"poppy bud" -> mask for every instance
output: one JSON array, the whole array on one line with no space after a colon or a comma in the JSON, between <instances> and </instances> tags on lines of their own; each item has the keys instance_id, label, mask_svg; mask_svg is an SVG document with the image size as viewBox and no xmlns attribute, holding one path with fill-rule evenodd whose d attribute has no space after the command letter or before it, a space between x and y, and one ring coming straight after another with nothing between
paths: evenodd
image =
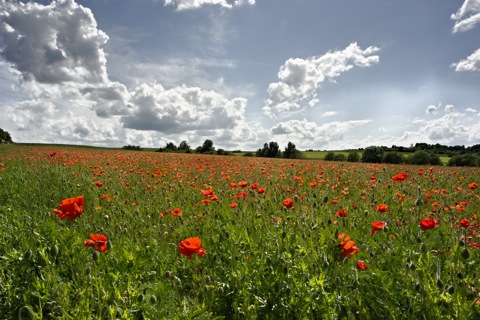
<instances>
[{"instance_id":1,"label":"poppy bud","mask_svg":"<svg viewBox=\"0 0 480 320\"><path fill-rule=\"evenodd\" d=\"M459 272L457 274L457 278L459 279L463 279L464 277L463 273Z\"/></svg>"},{"instance_id":2,"label":"poppy bud","mask_svg":"<svg viewBox=\"0 0 480 320\"><path fill-rule=\"evenodd\" d=\"M89 266L87 266L85 270L85 275L88 275L86 276L90 275L91 271L91 267Z\"/></svg>"},{"instance_id":3,"label":"poppy bud","mask_svg":"<svg viewBox=\"0 0 480 320\"><path fill-rule=\"evenodd\" d=\"M462 258L467 259L469 258L470 254L467 248L464 248L461 253Z\"/></svg>"},{"instance_id":4,"label":"poppy bud","mask_svg":"<svg viewBox=\"0 0 480 320\"><path fill-rule=\"evenodd\" d=\"M465 244L465 242L462 238L459 243L461 245L459 246L464 246Z\"/></svg>"},{"instance_id":5,"label":"poppy bud","mask_svg":"<svg viewBox=\"0 0 480 320\"><path fill-rule=\"evenodd\" d=\"M415 291L417 291L417 293L420 289L420 284L421 283L417 282L415 284Z\"/></svg>"},{"instance_id":6,"label":"poppy bud","mask_svg":"<svg viewBox=\"0 0 480 320\"><path fill-rule=\"evenodd\" d=\"M157 301L157 299L155 295L151 295L150 298L150 302L151 304L155 304Z\"/></svg>"},{"instance_id":7,"label":"poppy bud","mask_svg":"<svg viewBox=\"0 0 480 320\"><path fill-rule=\"evenodd\" d=\"M329 198L328 199L328 195L326 195L323 200L324 203L327 203Z\"/></svg>"},{"instance_id":8,"label":"poppy bud","mask_svg":"<svg viewBox=\"0 0 480 320\"><path fill-rule=\"evenodd\" d=\"M26 250L23 256L23 260L29 260L32 256L32 252L29 248L28 250Z\"/></svg>"},{"instance_id":9,"label":"poppy bud","mask_svg":"<svg viewBox=\"0 0 480 320\"><path fill-rule=\"evenodd\" d=\"M423 253L427 251L426 245L423 243L422 242L421 248L421 252L423 252Z\"/></svg>"},{"instance_id":10,"label":"poppy bud","mask_svg":"<svg viewBox=\"0 0 480 320\"><path fill-rule=\"evenodd\" d=\"M451 296L453 294L455 290L453 286L449 286L447 289L447 291Z\"/></svg>"},{"instance_id":11,"label":"poppy bud","mask_svg":"<svg viewBox=\"0 0 480 320\"><path fill-rule=\"evenodd\" d=\"M59 249L57 245L53 245L50 249L49 252L51 256L55 258L58 254L59 253Z\"/></svg>"},{"instance_id":12,"label":"poppy bud","mask_svg":"<svg viewBox=\"0 0 480 320\"><path fill-rule=\"evenodd\" d=\"M418 206L424 205L423 204L423 203L421 199L419 198L417 198L415 202L415 205Z\"/></svg>"},{"instance_id":13,"label":"poppy bud","mask_svg":"<svg viewBox=\"0 0 480 320\"><path fill-rule=\"evenodd\" d=\"M97 261L99 256L99 253L97 251L93 251L92 254L92 259L95 261Z\"/></svg>"},{"instance_id":14,"label":"poppy bud","mask_svg":"<svg viewBox=\"0 0 480 320\"><path fill-rule=\"evenodd\" d=\"M444 286L443 281L439 278L438 280L437 278L436 284L439 289L442 289Z\"/></svg>"}]
</instances>

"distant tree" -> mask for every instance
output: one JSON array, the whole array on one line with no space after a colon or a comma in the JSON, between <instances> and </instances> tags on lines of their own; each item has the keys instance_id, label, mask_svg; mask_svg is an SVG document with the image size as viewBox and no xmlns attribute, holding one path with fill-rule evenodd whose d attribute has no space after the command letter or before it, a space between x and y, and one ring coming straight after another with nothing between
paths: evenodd
<instances>
[{"instance_id":1,"label":"distant tree","mask_svg":"<svg viewBox=\"0 0 480 320\"><path fill-rule=\"evenodd\" d=\"M328 151L324 158L325 161L334 161L335 159L335 153L333 151L329 151L329 153Z\"/></svg>"},{"instance_id":2,"label":"distant tree","mask_svg":"<svg viewBox=\"0 0 480 320\"><path fill-rule=\"evenodd\" d=\"M448 162L448 166L460 166L464 167L465 166L470 167L474 167L479 166L480 162L478 157L476 155L472 154L463 154L461 155L456 155L451 157Z\"/></svg>"},{"instance_id":3,"label":"distant tree","mask_svg":"<svg viewBox=\"0 0 480 320\"><path fill-rule=\"evenodd\" d=\"M177 147L173 142L169 142L164 149L164 151L168 151L172 152L177 151Z\"/></svg>"},{"instance_id":4,"label":"distant tree","mask_svg":"<svg viewBox=\"0 0 480 320\"><path fill-rule=\"evenodd\" d=\"M199 153L213 153L215 149L213 146L213 141L208 139L204 141L203 145L196 148L196 151Z\"/></svg>"},{"instance_id":5,"label":"distant tree","mask_svg":"<svg viewBox=\"0 0 480 320\"><path fill-rule=\"evenodd\" d=\"M184 140L179 144L178 149L180 151L184 151L186 152L191 150L191 149L188 143Z\"/></svg>"},{"instance_id":6,"label":"distant tree","mask_svg":"<svg viewBox=\"0 0 480 320\"><path fill-rule=\"evenodd\" d=\"M347 160L349 162L358 162L360 161L360 157L358 153L355 151L351 151L348 153Z\"/></svg>"},{"instance_id":7,"label":"distant tree","mask_svg":"<svg viewBox=\"0 0 480 320\"><path fill-rule=\"evenodd\" d=\"M438 155L430 151L421 150L417 150L419 151L416 151L406 159L409 164L420 165L441 165L442 163Z\"/></svg>"},{"instance_id":8,"label":"distant tree","mask_svg":"<svg viewBox=\"0 0 480 320\"><path fill-rule=\"evenodd\" d=\"M383 148L381 147L375 146L371 146L364 149L362 157L362 162L367 163L382 163L383 159Z\"/></svg>"},{"instance_id":9,"label":"distant tree","mask_svg":"<svg viewBox=\"0 0 480 320\"><path fill-rule=\"evenodd\" d=\"M13 143L12 139L9 133L9 132L6 131L0 128L0 143Z\"/></svg>"},{"instance_id":10,"label":"distant tree","mask_svg":"<svg viewBox=\"0 0 480 320\"><path fill-rule=\"evenodd\" d=\"M393 164L400 164L404 162L403 156L400 154L396 152L387 152L384 156L383 161L384 163Z\"/></svg>"},{"instance_id":11,"label":"distant tree","mask_svg":"<svg viewBox=\"0 0 480 320\"><path fill-rule=\"evenodd\" d=\"M292 159L298 159L303 158L303 155L301 151L297 150L295 144L291 143L293 142L288 142L287 147L285 147L285 149L283 153L283 157L285 158Z\"/></svg>"},{"instance_id":12,"label":"distant tree","mask_svg":"<svg viewBox=\"0 0 480 320\"><path fill-rule=\"evenodd\" d=\"M282 155L278 143L273 141L269 143L270 144L265 143L263 148L262 149L258 149L256 153L256 156L260 157L277 158L281 157Z\"/></svg>"},{"instance_id":13,"label":"distant tree","mask_svg":"<svg viewBox=\"0 0 480 320\"><path fill-rule=\"evenodd\" d=\"M334 161L342 162L346 161L346 157L345 154L341 153L338 153L334 155Z\"/></svg>"},{"instance_id":14,"label":"distant tree","mask_svg":"<svg viewBox=\"0 0 480 320\"><path fill-rule=\"evenodd\" d=\"M139 146L130 145L127 145L122 147L124 149L138 151L142 151L143 149Z\"/></svg>"}]
</instances>

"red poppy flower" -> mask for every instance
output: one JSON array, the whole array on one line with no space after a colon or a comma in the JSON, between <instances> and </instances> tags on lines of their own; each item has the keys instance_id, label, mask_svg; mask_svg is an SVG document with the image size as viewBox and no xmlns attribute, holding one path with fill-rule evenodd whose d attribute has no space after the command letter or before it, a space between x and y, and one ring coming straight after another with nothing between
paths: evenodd
<instances>
[{"instance_id":1,"label":"red poppy flower","mask_svg":"<svg viewBox=\"0 0 480 320\"><path fill-rule=\"evenodd\" d=\"M400 173L392 177L393 180L398 182L402 182L406 180L406 179L409 175L410 174Z\"/></svg>"},{"instance_id":2,"label":"red poppy flower","mask_svg":"<svg viewBox=\"0 0 480 320\"><path fill-rule=\"evenodd\" d=\"M373 221L372 224L372 228L371 235L375 235L373 234L377 231L382 231L386 227L387 223L383 221Z\"/></svg>"},{"instance_id":3,"label":"red poppy flower","mask_svg":"<svg viewBox=\"0 0 480 320\"><path fill-rule=\"evenodd\" d=\"M53 212L62 220L68 217L72 221L74 220L82 214L84 210L84 196L79 196L75 198L68 198L61 201L60 206L60 210L56 209L53 209Z\"/></svg>"},{"instance_id":4,"label":"red poppy flower","mask_svg":"<svg viewBox=\"0 0 480 320\"><path fill-rule=\"evenodd\" d=\"M339 243L339 245L343 250L340 255L345 258L350 256L359 252L359 250L356 244L353 240L350 240L350 238L348 234L340 234L339 233L338 238L344 240Z\"/></svg>"},{"instance_id":5,"label":"red poppy flower","mask_svg":"<svg viewBox=\"0 0 480 320\"><path fill-rule=\"evenodd\" d=\"M376 211L381 212L386 212L388 210L388 206L385 204L380 204L376 207Z\"/></svg>"},{"instance_id":6,"label":"red poppy flower","mask_svg":"<svg viewBox=\"0 0 480 320\"><path fill-rule=\"evenodd\" d=\"M100 188L101 187L103 186L103 183L99 181L95 182L95 185Z\"/></svg>"},{"instance_id":7,"label":"red poppy flower","mask_svg":"<svg viewBox=\"0 0 480 320\"><path fill-rule=\"evenodd\" d=\"M192 255L195 254L199 254L197 255L202 256L206 254L206 251L202 248L201 247L202 241L197 237L193 237L180 241L179 246L179 253L186 256L190 259L192 259Z\"/></svg>"},{"instance_id":8,"label":"red poppy flower","mask_svg":"<svg viewBox=\"0 0 480 320\"><path fill-rule=\"evenodd\" d=\"M84 240L84 245L87 247L91 247L100 252L105 252L108 250L107 245L107 238L105 235L101 234L92 234L90 235L91 239L88 239Z\"/></svg>"},{"instance_id":9,"label":"red poppy flower","mask_svg":"<svg viewBox=\"0 0 480 320\"><path fill-rule=\"evenodd\" d=\"M348 214L347 210L341 209L340 208L337 212L337 216L342 217L347 217L348 215Z\"/></svg>"},{"instance_id":10,"label":"red poppy flower","mask_svg":"<svg viewBox=\"0 0 480 320\"><path fill-rule=\"evenodd\" d=\"M471 225L470 224L468 219L462 219L460 222L461 227L466 228L467 228Z\"/></svg>"},{"instance_id":11,"label":"red poppy flower","mask_svg":"<svg viewBox=\"0 0 480 320\"><path fill-rule=\"evenodd\" d=\"M468 187L471 189L476 189L478 186L478 184L474 182L470 183L469 182Z\"/></svg>"},{"instance_id":12,"label":"red poppy flower","mask_svg":"<svg viewBox=\"0 0 480 320\"><path fill-rule=\"evenodd\" d=\"M364 261L362 260L358 260L356 263L357 268L360 270L366 270L368 268Z\"/></svg>"},{"instance_id":13,"label":"red poppy flower","mask_svg":"<svg viewBox=\"0 0 480 320\"><path fill-rule=\"evenodd\" d=\"M182 216L182 213L180 209L179 208L175 208L175 209L170 211L170 214L174 216Z\"/></svg>"},{"instance_id":14,"label":"red poppy flower","mask_svg":"<svg viewBox=\"0 0 480 320\"><path fill-rule=\"evenodd\" d=\"M258 188L257 190L258 194L261 194L265 193L265 189L263 188Z\"/></svg>"},{"instance_id":15,"label":"red poppy flower","mask_svg":"<svg viewBox=\"0 0 480 320\"><path fill-rule=\"evenodd\" d=\"M422 231L425 231L429 229L438 228L440 223L440 219L425 218L421 220L420 219L419 225Z\"/></svg>"},{"instance_id":16,"label":"red poppy flower","mask_svg":"<svg viewBox=\"0 0 480 320\"><path fill-rule=\"evenodd\" d=\"M257 183L253 183L251 186L252 191L253 190L257 189L259 185Z\"/></svg>"},{"instance_id":17,"label":"red poppy flower","mask_svg":"<svg viewBox=\"0 0 480 320\"><path fill-rule=\"evenodd\" d=\"M231 207L229 208L234 208L238 207L238 204L234 202L232 204L231 202L229 206Z\"/></svg>"},{"instance_id":18,"label":"red poppy flower","mask_svg":"<svg viewBox=\"0 0 480 320\"><path fill-rule=\"evenodd\" d=\"M246 181L240 181L239 183L238 181L238 186L242 187L246 187L248 184L248 182Z\"/></svg>"},{"instance_id":19,"label":"red poppy flower","mask_svg":"<svg viewBox=\"0 0 480 320\"><path fill-rule=\"evenodd\" d=\"M286 198L288 199L283 200L283 205L287 208L292 208L293 204L293 200L290 198Z\"/></svg>"}]
</instances>

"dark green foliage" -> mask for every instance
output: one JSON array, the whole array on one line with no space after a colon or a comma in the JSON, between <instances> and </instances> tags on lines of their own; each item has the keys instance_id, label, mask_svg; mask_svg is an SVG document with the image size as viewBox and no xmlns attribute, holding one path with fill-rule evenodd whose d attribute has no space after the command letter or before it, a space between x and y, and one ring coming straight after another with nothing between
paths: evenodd
<instances>
[{"instance_id":1,"label":"dark green foliage","mask_svg":"<svg viewBox=\"0 0 480 320\"><path fill-rule=\"evenodd\" d=\"M366 148L365 149L362 156L362 162L367 163L382 163L383 159L383 152L384 152L382 147L375 146L371 146Z\"/></svg>"},{"instance_id":2,"label":"dark green foliage","mask_svg":"<svg viewBox=\"0 0 480 320\"><path fill-rule=\"evenodd\" d=\"M256 155L258 157L278 158L282 156L282 152L280 150L278 143L273 141L269 143L270 144L265 143L263 148L257 150Z\"/></svg>"},{"instance_id":3,"label":"dark green foliage","mask_svg":"<svg viewBox=\"0 0 480 320\"><path fill-rule=\"evenodd\" d=\"M213 146L213 141L208 139L204 141L203 145L196 148L196 152L198 153L207 154L212 154L215 150L215 148Z\"/></svg>"},{"instance_id":4,"label":"dark green foliage","mask_svg":"<svg viewBox=\"0 0 480 320\"><path fill-rule=\"evenodd\" d=\"M335 153L331 151L327 153L324 158L325 161L334 161L335 159Z\"/></svg>"},{"instance_id":5,"label":"dark green foliage","mask_svg":"<svg viewBox=\"0 0 480 320\"><path fill-rule=\"evenodd\" d=\"M9 132L6 131L0 128L0 143L13 143L12 139L9 133Z\"/></svg>"},{"instance_id":6,"label":"dark green foliage","mask_svg":"<svg viewBox=\"0 0 480 320\"><path fill-rule=\"evenodd\" d=\"M284 158L293 159L298 159L303 158L303 157L302 153L298 150L296 148L295 144L288 142L287 148L286 146L283 155Z\"/></svg>"},{"instance_id":7,"label":"dark green foliage","mask_svg":"<svg viewBox=\"0 0 480 320\"><path fill-rule=\"evenodd\" d=\"M346 157L345 154L341 153L337 153L336 155L335 153L334 160L335 161L341 162L346 161Z\"/></svg>"},{"instance_id":8,"label":"dark green foliage","mask_svg":"<svg viewBox=\"0 0 480 320\"><path fill-rule=\"evenodd\" d=\"M407 158L407 162L410 164L419 165L441 165L442 163L438 155L434 154L436 153L420 150L415 152L412 155Z\"/></svg>"},{"instance_id":9,"label":"dark green foliage","mask_svg":"<svg viewBox=\"0 0 480 320\"><path fill-rule=\"evenodd\" d=\"M172 142L169 142L164 149L165 151L169 151L173 152L177 150L177 146Z\"/></svg>"},{"instance_id":10,"label":"dark green foliage","mask_svg":"<svg viewBox=\"0 0 480 320\"><path fill-rule=\"evenodd\" d=\"M122 148L127 150L142 151L142 148L140 146L126 145L127 146L123 146Z\"/></svg>"},{"instance_id":11,"label":"dark green foliage","mask_svg":"<svg viewBox=\"0 0 480 320\"><path fill-rule=\"evenodd\" d=\"M191 149L188 143L186 142L188 141L182 140L178 147L179 152L180 151L184 151L186 152L191 150Z\"/></svg>"},{"instance_id":12,"label":"dark green foliage","mask_svg":"<svg viewBox=\"0 0 480 320\"><path fill-rule=\"evenodd\" d=\"M350 151L348 154L347 159L348 162L358 162L360 161L360 157L358 153L359 152L354 151Z\"/></svg>"},{"instance_id":13,"label":"dark green foliage","mask_svg":"<svg viewBox=\"0 0 480 320\"><path fill-rule=\"evenodd\" d=\"M448 164L448 166L460 166L475 167L479 165L479 157L473 154L463 154L461 155L456 155L449 159Z\"/></svg>"},{"instance_id":14,"label":"dark green foliage","mask_svg":"<svg viewBox=\"0 0 480 320\"><path fill-rule=\"evenodd\" d=\"M387 152L384 157L383 161L384 163L393 164L400 164L404 162L404 159L402 155L396 152Z\"/></svg>"}]
</instances>

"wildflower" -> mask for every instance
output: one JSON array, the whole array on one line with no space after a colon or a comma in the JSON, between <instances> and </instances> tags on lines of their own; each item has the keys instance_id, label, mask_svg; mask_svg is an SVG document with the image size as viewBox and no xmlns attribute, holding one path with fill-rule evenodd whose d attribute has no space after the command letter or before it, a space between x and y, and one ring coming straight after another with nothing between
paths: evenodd
<instances>
[{"instance_id":1,"label":"wildflower","mask_svg":"<svg viewBox=\"0 0 480 320\"><path fill-rule=\"evenodd\" d=\"M247 186L248 184L248 182L246 181L240 181L239 183L238 181L238 186L242 187L242 188Z\"/></svg>"},{"instance_id":2,"label":"wildflower","mask_svg":"<svg viewBox=\"0 0 480 320\"><path fill-rule=\"evenodd\" d=\"M421 220L420 219L419 225L422 231L425 231L429 229L438 228L440 223L440 220L438 219L429 218L425 218Z\"/></svg>"},{"instance_id":3,"label":"wildflower","mask_svg":"<svg viewBox=\"0 0 480 320\"><path fill-rule=\"evenodd\" d=\"M197 237L192 237L184 240L180 241L179 246L179 253L184 255L191 259L193 254L198 254L200 257L206 254L206 251L202 248L201 247L202 241Z\"/></svg>"},{"instance_id":4,"label":"wildflower","mask_svg":"<svg viewBox=\"0 0 480 320\"><path fill-rule=\"evenodd\" d=\"M368 268L364 261L362 260L357 260L356 265L359 270L366 270Z\"/></svg>"},{"instance_id":5,"label":"wildflower","mask_svg":"<svg viewBox=\"0 0 480 320\"><path fill-rule=\"evenodd\" d=\"M400 173L392 177L392 180L399 182L402 182L406 180L406 179L409 175L410 174Z\"/></svg>"},{"instance_id":6,"label":"wildflower","mask_svg":"<svg viewBox=\"0 0 480 320\"><path fill-rule=\"evenodd\" d=\"M385 204L380 204L376 207L376 211L381 212L386 212L388 210L388 206Z\"/></svg>"},{"instance_id":7,"label":"wildflower","mask_svg":"<svg viewBox=\"0 0 480 320\"><path fill-rule=\"evenodd\" d=\"M61 201L60 206L60 210L56 209L53 209L53 212L62 220L68 217L72 221L74 220L82 214L84 210L84 196L79 196L75 198L68 198Z\"/></svg>"},{"instance_id":8,"label":"wildflower","mask_svg":"<svg viewBox=\"0 0 480 320\"><path fill-rule=\"evenodd\" d=\"M238 204L234 202L232 204L231 202L229 206L231 207L229 208L234 208L238 207Z\"/></svg>"},{"instance_id":9,"label":"wildflower","mask_svg":"<svg viewBox=\"0 0 480 320\"><path fill-rule=\"evenodd\" d=\"M350 238L348 234L340 234L339 233L338 238L344 240L342 241L341 241L339 245L343 250L340 255L345 258L345 257L349 257L354 254L357 254L359 251L358 247L357 247L355 242L352 240L350 240Z\"/></svg>"},{"instance_id":10,"label":"wildflower","mask_svg":"<svg viewBox=\"0 0 480 320\"><path fill-rule=\"evenodd\" d=\"M283 200L283 205L287 208L292 208L293 204L293 200L290 198L286 198L288 199Z\"/></svg>"},{"instance_id":11,"label":"wildflower","mask_svg":"<svg viewBox=\"0 0 480 320\"><path fill-rule=\"evenodd\" d=\"M372 224L372 228L371 235L375 235L373 234L377 231L383 231L387 224L386 222L382 221L373 221Z\"/></svg>"},{"instance_id":12,"label":"wildflower","mask_svg":"<svg viewBox=\"0 0 480 320\"><path fill-rule=\"evenodd\" d=\"M84 245L87 247L91 247L100 252L105 252L108 250L107 245L107 238L105 235L101 234L92 234L90 235L91 239L88 239L84 240Z\"/></svg>"},{"instance_id":13,"label":"wildflower","mask_svg":"<svg viewBox=\"0 0 480 320\"><path fill-rule=\"evenodd\" d=\"M178 208L174 208L174 210L171 210L170 213L171 215L176 216L182 216L182 213L180 209Z\"/></svg>"},{"instance_id":14,"label":"wildflower","mask_svg":"<svg viewBox=\"0 0 480 320\"><path fill-rule=\"evenodd\" d=\"M460 222L461 227L466 228L467 228L471 225L470 224L468 219L462 219Z\"/></svg>"},{"instance_id":15,"label":"wildflower","mask_svg":"<svg viewBox=\"0 0 480 320\"><path fill-rule=\"evenodd\" d=\"M337 216L342 217L347 217L348 215L348 214L347 210L341 209L340 208L337 212Z\"/></svg>"},{"instance_id":16,"label":"wildflower","mask_svg":"<svg viewBox=\"0 0 480 320\"><path fill-rule=\"evenodd\" d=\"M261 194L265 193L265 189L263 188L258 188L257 190L258 194Z\"/></svg>"},{"instance_id":17,"label":"wildflower","mask_svg":"<svg viewBox=\"0 0 480 320\"><path fill-rule=\"evenodd\" d=\"M469 182L468 186L471 190L472 188L472 190L477 188L478 186L478 184L474 182L470 183Z\"/></svg>"},{"instance_id":18,"label":"wildflower","mask_svg":"<svg viewBox=\"0 0 480 320\"><path fill-rule=\"evenodd\" d=\"M103 186L103 183L99 181L97 181L96 183L95 181L95 186L97 186L99 188Z\"/></svg>"},{"instance_id":19,"label":"wildflower","mask_svg":"<svg viewBox=\"0 0 480 320\"><path fill-rule=\"evenodd\" d=\"M256 183L254 183L251 185L251 189L254 190L258 188L260 186Z\"/></svg>"}]
</instances>

